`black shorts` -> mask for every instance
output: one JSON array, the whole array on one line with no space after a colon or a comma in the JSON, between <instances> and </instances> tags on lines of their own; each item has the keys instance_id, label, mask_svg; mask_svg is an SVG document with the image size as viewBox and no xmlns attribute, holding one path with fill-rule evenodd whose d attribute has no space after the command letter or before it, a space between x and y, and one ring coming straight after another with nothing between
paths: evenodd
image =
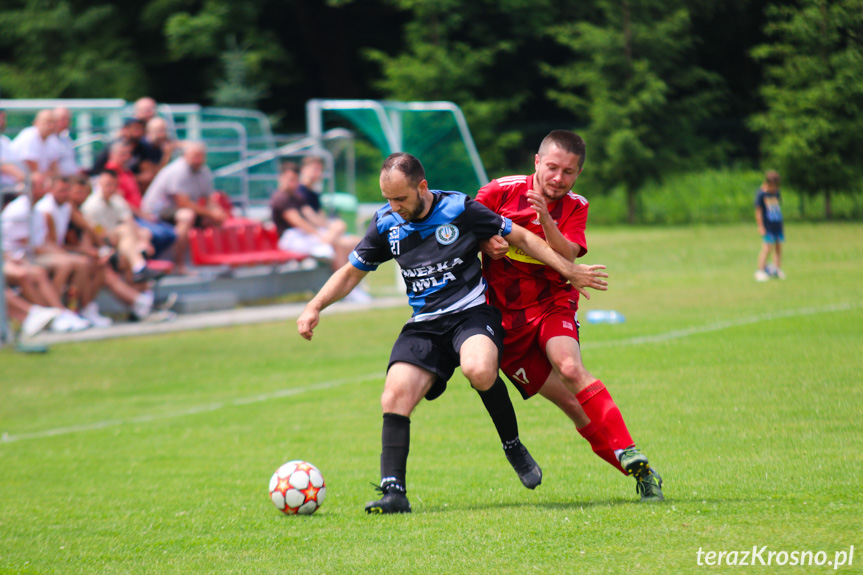
<instances>
[{"instance_id":1,"label":"black shorts","mask_svg":"<svg viewBox=\"0 0 863 575\"><path fill-rule=\"evenodd\" d=\"M418 366L436 375L437 379L425 397L429 400L437 399L445 390L447 383L460 363L459 351L463 343L472 335L483 334L493 340L498 349L498 362L503 355L504 330L501 326L501 314L495 307L484 304L458 313L446 315L433 320L407 323L402 329L393 347L387 369L397 362L403 362Z\"/></svg>"}]
</instances>

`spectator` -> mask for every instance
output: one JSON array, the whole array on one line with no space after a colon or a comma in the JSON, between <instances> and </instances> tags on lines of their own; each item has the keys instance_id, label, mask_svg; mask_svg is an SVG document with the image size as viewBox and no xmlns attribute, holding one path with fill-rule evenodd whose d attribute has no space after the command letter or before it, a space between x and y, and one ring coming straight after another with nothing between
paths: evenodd
<instances>
[{"instance_id":1,"label":"spectator","mask_svg":"<svg viewBox=\"0 0 863 575\"><path fill-rule=\"evenodd\" d=\"M124 140L119 140L112 143L109 149L109 153L103 169L110 169L116 173L120 193L129 206L138 224L149 231L151 235L151 240L154 250L153 256L157 257L173 244L177 237L172 225L160 221L154 217L149 217L141 211L142 195L137 180L128 166L132 161L132 144Z\"/></svg>"},{"instance_id":2,"label":"spectator","mask_svg":"<svg viewBox=\"0 0 863 575\"><path fill-rule=\"evenodd\" d=\"M290 162L283 164L279 178L279 187L271 199L272 218L279 235L279 249L330 260L334 271L346 264L350 253L359 242L359 238L345 234L345 224L339 220L329 221L321 219L308 203L300 191L300 174L295 163Z\"/></svg>"},{"instance_id":3,"label":"spectator","mask_svg":"<svg viewBox=\"0 0 863 575\"><path fill-rule=\"evenodd\" d=\"M0 109L0 189L18 187L25 179L25 172L15 163L16 159L13 154L11 145L12 141L4 134L6 126L6 115L4 110Z\"/></svg>"},{"instance_id":4,"label":"spectator","mask_svg":"<svg viewBox=\"0 0 863 575\"><path fill-rule=\"evenodd\" d=\"M82 193L90 187L85 183L77 185L76 200L84 199L79 205L82 214L97 246L110 246L116 249L122 268L131 271L131 282L142 283L156 278L156 274L146 267L145 254L152 255L154 251L149 231L137 225L127 201L118 193L118 175L113 170L105 169L99 177L97 189L88 197Z\"/></svg>"},{"instance_id":5,"label":"spectator","mask_svg":"<svg viewBox=\"0 0 863 575\"><path fill-rule=\"evenodd\" d=\"M321 212L321 204L318 189L323 178L324 170L324 163L323 159L317 156L305 156L301 162L300 175L300 193L306 198L307 202L315 212Z\"/></svg>"},{"instance_id":6,"label":"spectator","mask_svg":"<svg viewBox=\"0 0 863 575\"><path fill-rule=\"evenodd\" d=\"M55 130L55 124L53 111L45 109L38 112L34 120L33 125L21 131L11 144L13 154L17 161L23 163L30 172L36 172L54 176L57 171L58 158L56 146L51 143L51 138Z\"/></svg>"},{"instance_id":7,"label":"spectator","mask_svg":"<svg viewBox=\"0 0 863 575\"><path fill-rule=\"evenodd\" d=\"M41 306L62 309L64 313L53 322L51 327L53 331L77 331L90 327L90 322L80 317L64 306L60 292L51 281L45 268L31 264L26 259L31 243L30 239L31 229L35 240L32 244L37 245L43 241L46 235L45 217L31 209L29 195L23 194L7 206L0 214L3 241L2 248L4 260L4 275L8 284L19 288L23 296L30 302ZM44 193L43 176L37 173L32 178L34 199L40 199Z\"/></svg>"},{"instance_id":8,"label":"spectator","mask_svg":"<svg viewBox=\"0 0 863 575\"><path fill-rule=\"evenodd\" d=\"M155 175L156 162L153 148L143 140L144 136L145 125L143 121L135 118L130 118L125 121L117 140L125 141L131 145L131 158L127 167L134 175L142 193L146 190ZM101 172L108 160L110 145L101 151L95 162L90 174L95 175Z\"/></svg>"},{"instance_id":9,"label":"spectator","mask_svg":"<svg viewBox=\"0 0 863 575\"><path fill-rule=\"evenodd\" d=\"M178 146L177 141L171 138L168 132L168 126L166 121L160 117L153 117L147 124L145 137L147 142L153 150L153 157L156 167L157 172L171 161L174 152Z\"/></svg>"},{"instance_id":10,"label":"spectator","mask_svg":"<svg viewBox=\"0 0 863 575\"><path fill-rule=\"evenodd\" d=\"M179 274L187 273L185 263L188 250L188 234L192 227L206 227L219 226L227 217L219 202L213 186L213 174L205 164L207 154L205 145L199 141L185 144L183 156L173 161L159 172L144 197L142 204L142 210L145 215L158 217L162 221L167 222L174 226L177 236L175 247L175 271Z\"/></svg>"},{"instance_id":11,"label":"spectator","mask_svg":"<svg viewBox=\"0 0 863 575\"><path fill-rule=\"evenodd\" d=\"M45 217L46 228L45 241L41 243L35 243L36 263L45 267L52 273L55 285L61 294L65 285L73 286L80 315L97 327L106 327L112 323L110 319L99 314L95 299L104 283L104 269L107 262L107 255L75 253L68 248L65 241L72 217L73 207L69 201L71 179L64 176L53 179L49 190L35 205L35 210Z\"/></svg>"},{"instance_id":12,"label":"spectator","mask_svg":"<svg viewBox=\"0 0 863 575\"><path fill-rule=\"evenodd\" d=\"M6 288L4 292L8 316L17 321L21 324L21 336L25 338L33 337L47 327L54 320L64 313L63 309L55 308L45 307L30 303L25 299L16 294L12 289Z\"/></svg>"},{"instance_id":13,"label":"spectator","mask_svg":"<svg viewBox=\"0 0 863 575\"><path fill-rule=\"evenodd\" d=\"M57 158L57 170L59 175L64 176L70 176L78 174L81 170L77 163L74 145L69 133L69 128L71 119L71 115L69 109L60 107L54 109L53 113L55 126L54 127L54 134L49 138L55 149L55 154Z\"/></svg>"},{"instance_id":14,"label":"spectator","mask_svg":"<svg viewBox=\"0 0 863 575\"><path fill-rule=\"evenodd\" d=\"M68 243L76 245L80 251L116 250L105 269L105 287L122 303L130 308L136 319L151 319L155 295L149 288L148 281L161 275L146 267L145 253L152 253L149 231L137 225L127 203L117 192L117 176L112 170L105 170L99 177L99 185L91 195L88 182L83 179L73 182L70 202L80 211L84 220Z\"/></svg>"},{"instance_id":15,"label":"spectator","mask_svg":"<svg viewBox=\"0 0 863 575\"><path fill-rule=\"evenodd\" d=\"M142 97L135 102L134 107L134 118L140 120L145 124L155 117L157 114L157 103L152 97Z\"/></svg>"}]
</instances>

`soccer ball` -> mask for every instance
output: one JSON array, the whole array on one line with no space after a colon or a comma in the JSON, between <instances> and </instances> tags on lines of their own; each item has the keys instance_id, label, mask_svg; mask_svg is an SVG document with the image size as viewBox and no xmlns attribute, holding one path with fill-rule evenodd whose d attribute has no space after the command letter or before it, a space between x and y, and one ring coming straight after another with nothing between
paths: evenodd
<instances>
[{"instance_id":1,"label":"soccer ball","mask_svg":"<svg viewBox=\"0 0 863 575\"><path fill-rule=\"evenodd\" d=\"M269 487L270 499L277 508L286 514L293 515L309 515L315 512L323 503L326 493L325 483L320 471L313 464L300 460L295 460L286 463L279 467L270 479Z\"/></svg>"}]
</instances>

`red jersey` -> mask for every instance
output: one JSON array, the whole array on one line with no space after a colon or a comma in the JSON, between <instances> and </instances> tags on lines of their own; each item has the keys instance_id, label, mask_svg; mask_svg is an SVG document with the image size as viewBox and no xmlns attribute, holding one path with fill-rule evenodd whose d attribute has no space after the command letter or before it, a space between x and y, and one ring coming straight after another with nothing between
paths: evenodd
<instances>
[{"instance_id":1,"label":"red jersey","mask_svg":"<svg viewBox=\"0 0 863 575\"><path fill-rule=\"evenodd\" d=\"M503 325L504 329L519 328L541 316L544 312L553 307L563 307L576 311L579 294L559 273L529 256L519 249L511 246L508 255L496 261L483 254L483 274L489 284L488 301L503 312ZM545 235L535 212L528 202L526 192L533 187L533 176L518 175L500 178L491 182L479 190L476 200L497 213L506 217L543 239ZM587 252L585 232L589 203L583 196L570 192L558 200L548 204L548 211L565 238L581 247L579 258Z\"/></svg>"},{"instance_id":2,"label":"red jersey","mask_svg":"<svg viewBox=\"0 0 863 575\"><path fill-rule=\"evenodd\" d=\"M137 210L141 207L142 197L138 183L133 173L117 163L111 162L107 162L104 168L114 170L117 174L118 187L123 197L133 210Z\"/></svg>"}]
</instances>

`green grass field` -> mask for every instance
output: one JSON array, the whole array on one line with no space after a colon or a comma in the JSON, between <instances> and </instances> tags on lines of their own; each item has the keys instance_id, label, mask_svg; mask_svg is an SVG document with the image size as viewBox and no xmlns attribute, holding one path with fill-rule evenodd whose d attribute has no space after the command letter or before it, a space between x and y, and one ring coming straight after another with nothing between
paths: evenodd
<instances>
[{"instance_id":1,"label":"green grass field","mask_svg":"<svg viewBox=\"0 0 863 575\"><path fill-rule=\"evenodd\" d=\"M608 264L612 289L595 295L581 309L619 309L628 319L621 325L581 325L585 365L610 388L635 438L665 478L665 504L638 504L634 484L594 456L566 418L541 397L525 402L511 389L524 440L544 469L544 483L534 492L524 489L506 462L482 404L459 373L439 401L421 404L413 415L408 487L414 513L407 516L366 516L363 511L377 481L380 432L379 396L390 346L409 308L325 316L311 344L298 337L292 322L90 343L57 345L42 357L0 350L0 573L634 573L813 573L833 571L833 565L780 566L781 553L767 566L698 566L698 552L765 550L820 553L830 563L855 546L854 562L837 571L863 573L863 426L863 225L790 225L787 230L785 281L753 282L758 239L751 226L592 230L586 262ZM322 510L310 517L283 517L267 499L268 478L281 463L299 457L321 468L329 490ZM382 272L373 286L386 286L393 276Z\"/></svg>"}]
</instances>

